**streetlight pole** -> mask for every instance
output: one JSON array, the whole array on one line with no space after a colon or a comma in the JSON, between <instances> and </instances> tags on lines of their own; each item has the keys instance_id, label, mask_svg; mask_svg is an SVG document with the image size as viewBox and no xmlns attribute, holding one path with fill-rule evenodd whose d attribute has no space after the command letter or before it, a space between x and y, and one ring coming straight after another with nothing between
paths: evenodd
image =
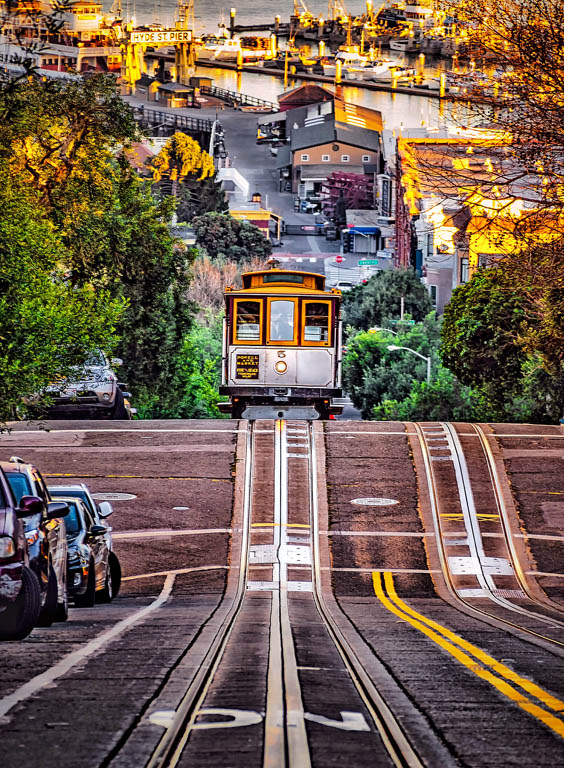
<instances>
[{"instance_id":1,"label":"streetlight pole","mask_svg":"<svg viewBox=\"0 0 564 768\"><path fill-rule=\"evenodd\" d=\"M412 353L422 359L426 361L427 367L427 371L426 380L429 385L431 378L431 356L426 356L408 347L392 345L388 345L387 349L391 351L398 350L404 350Z\"/></svg>"}]
</instances>

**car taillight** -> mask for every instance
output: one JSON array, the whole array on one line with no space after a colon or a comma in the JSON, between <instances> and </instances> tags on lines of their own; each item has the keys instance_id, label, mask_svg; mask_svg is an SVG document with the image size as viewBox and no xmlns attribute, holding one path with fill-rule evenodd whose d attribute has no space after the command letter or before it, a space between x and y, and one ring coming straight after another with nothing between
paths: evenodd
<instances>
[{"instance_id":1,"label":"car taillight","mask_svg":"<svg viewBox=\"0 0 564 768\"><path fill-rule=\"evenodd\" d=\"M2 536L0 539L0 559L3 559L11 557L16 553L16 548L15 543L11 537L6 536Z\"/></svg>"}]
</instances>

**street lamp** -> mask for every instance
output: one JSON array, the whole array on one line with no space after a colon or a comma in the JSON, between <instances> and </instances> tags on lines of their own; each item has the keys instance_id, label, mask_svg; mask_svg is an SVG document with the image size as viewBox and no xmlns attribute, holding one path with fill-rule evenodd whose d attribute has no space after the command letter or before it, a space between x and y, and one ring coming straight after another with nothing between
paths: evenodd
<instances>
[{"instance_id":1,"label":"street lamp","mask_svg":"<svg viewBox=\"0 0 564 768\"><path fill-rule=\"evenodd\" d=\"M424 360L426 360L427 366L427 375L426 379L428 384L430 383L431 379L431 357L423 355L420 353L410 348L402 346L391 345L387 345L387 349L391 351L400 350L404 350L410 352Z\"/></svg>"},{"instance_id":2,"label":"street lamp","mask_svg":"<svg viewBox=\"0 0 564 768\"><path fill-rule=\"evenodd\" d=\"M369 334L370 333L374 333L382 331L388 333L395 335L399 333L390 329L377 326L375 326L368 329Z\"/></svg>"}]
</instances>

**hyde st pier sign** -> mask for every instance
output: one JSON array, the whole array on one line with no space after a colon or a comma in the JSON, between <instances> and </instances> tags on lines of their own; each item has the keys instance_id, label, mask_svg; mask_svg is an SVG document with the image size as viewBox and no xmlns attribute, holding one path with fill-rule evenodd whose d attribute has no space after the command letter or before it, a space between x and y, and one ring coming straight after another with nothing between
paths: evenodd
<instances>
[{"instance_id":1,"label":"hyde st pier sign","mask_svg":"<svg viewBox=\"0 0 564 768\"><path fill-rule=\"evenodd\" d=\"M167 45L192 42L192 30L187 30L175 29L173 30L160 30L138 31L131 31L129 35L129 42L134 45L138 44L145 45Z\"/></svg>"}]
</instances>

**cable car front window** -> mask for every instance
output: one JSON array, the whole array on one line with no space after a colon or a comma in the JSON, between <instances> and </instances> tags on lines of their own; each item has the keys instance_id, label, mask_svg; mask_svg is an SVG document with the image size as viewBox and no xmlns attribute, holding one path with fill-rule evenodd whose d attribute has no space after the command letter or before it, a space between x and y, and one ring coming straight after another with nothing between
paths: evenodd
<instances>
[{"instance_id":1,"label":"cable car front window","mask_svg":"<svg viewBox=\"0 0 564 768\"><path fill-rule=\"evenodd\" d=\"M273 300L270 304L270 342L294 341L294 302L286 300Z\"/></svg>"},{"instance_id":2,"label":"cable car front window","mask_svg":"<svg viewBox=\"0 0 564 768\"><path fill-rule=\"evenodd\" d=\"M305 306L304 321L304 341L308 342L328 342L329 334L329 304L318 302L306 302Z\"/></svg>"},{"instance_id":3,"label":"cable car front window","mask_svg":"<svg viewBox=\"0 0 564 768\"><path fill-rule=\"evenodd\" d=\"M260 311L261 303L258 301L238 301L237 306L236 335L238 341L260 341Z\"/></svg>"}]
</instances>

